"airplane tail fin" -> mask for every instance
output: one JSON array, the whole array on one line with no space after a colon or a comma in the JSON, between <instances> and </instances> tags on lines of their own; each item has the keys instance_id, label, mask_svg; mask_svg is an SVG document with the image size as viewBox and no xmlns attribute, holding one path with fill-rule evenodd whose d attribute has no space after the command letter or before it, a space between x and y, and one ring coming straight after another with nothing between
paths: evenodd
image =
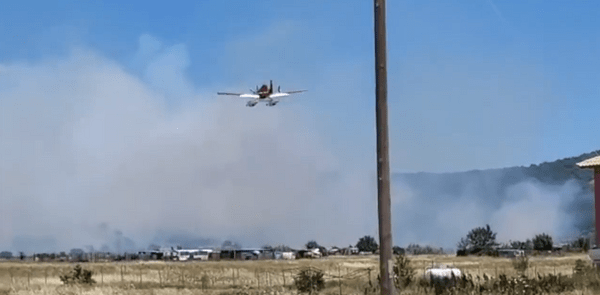
<instances>
[{"instance_id":1,"label":"airplane tail fin","mask_svg":"<svg viewBox=\"0 0 600 295\"><path fill-rule=\"evenodd\" d=\"M269 93L272 94L273 92L273 84L272 80L270 80L270 84Z\"/></svg>"}]
</instances>

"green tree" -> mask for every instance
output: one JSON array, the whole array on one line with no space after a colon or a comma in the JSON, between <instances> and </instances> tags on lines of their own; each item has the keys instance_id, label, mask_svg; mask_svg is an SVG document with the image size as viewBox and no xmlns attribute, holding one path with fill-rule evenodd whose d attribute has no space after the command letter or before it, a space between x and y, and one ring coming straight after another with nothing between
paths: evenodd
<instances>
[{"instance_id":1,"label":"green tree","mask_svg":"<svg viewBox=\"0 0 600 295\"><path fill-rule=\"evenodd\" d=\"M472 230L467 234L466 238L461 239L461 240L458 244L459 251L463 251L467 254L483 254L492 255L494 251L494 247L498 245L496 242L496 234L491 229L489 225L486 225L486 227L478 227Z\"/></svg>"},{"instance_id":2,"label":"green tree","mask_svg":"<svg viewBox=\"0 0 600 295\"><path fill-rule=\"evenodd\" d=\"M543 251L553 250L552 249L553 245L553 241L551 236L547 235L549 234L542 233L535 236L533 240L533 246L534 250Z\"/></svg>"},{"instance_id":3,"label":"green tree","mask_svg":"<svg viewBox=\"0 0 600 295\"><path fill-rule=\"evenodd\" d=\"M321 247L316 241L312 240L308 242L305 246L308 250L313 249Z\"/></svg>"},{"instance_id":4,"label":"green tree","mask_svg":"<svg viewBox=\"0 0 600 295\"><path fill-rule=\"evenodd\" d=\"M74 261L79 261L83 260L83 257L85 253L82 249L78 248L73 248L75 249L71 249L69 254Z\"/></svg>"},{"instance_id":5,"label":"green tree","mask_svg":"<svg viewBox=\"0 0 600 295\"><path fill-rule=\"evenodd\" d=\"M279 245L278 245L273 248L274 251L287 252L292 251L292 250L289 246L285 245L281 245L283 244Z\"/></svg>"},{"instance_id":6,"label":"green tree","mask_svg":"<svg viewBox=\"0 0 600 295\"><path fill-rule=\"evenodd\" d=\"M589 249L589 245L590 239L582 236L583 237L580 237L576 240L571 243L571 246L575 248L580 248L583 252L587 252Z\"/></svg>"},{"instance_id":7,"label":"green tree","mask_svg":"<svg viewBox=\"0 0 600 295\"><path fill-rule=\"evenodd\" d=\"M362 252L374 252L378 249L378 245L374 238L370 236L367 235L359 239L359 240L356 245L357 248Z\"/></svg>"},{"instance_id":8,"label":"green tree","mask_svg":"<svg viewBox=\"0 0 600 295\"><path fill-rule=\"evenodd\" d=\"M160 246L155 244L151 244L148 246L148 250L154 251L158 251L160 250Z\"/></svg>"},{"instance_id":9,"label":"green tree","mask_svg":"<svg viewBox=\"0 0 600 295\"><path fill-rule=\"evenodd\" d=\"M585 253L587 253L589 249L590 243L589 237L587 240L586 238L582 245L582 251Z\"/></svg>"},{"instance_id":10,"label":"green tree","mask_svg":"<svg viewBox=\"0 0 600 295\"><path fill-rule=\"evenodd\" d=\"M525 250L526 244L525 242L519 241L510 241L510 243L509 244L511 249L516 249Z\"/></svg>"},{"instance_id":11,"label":"green tree","mask_svg":"<svg viewBox=\"0 0 600 295\"><path fill-rule=\"evenodd\" d=\"M225 241L224 241L221 247L221 249L226 250L237 250L241 248L242 247L238 244L234 242L227 240Z\"/></svg>"},{"instance_id":12,"label":"green tree","mask_svg":"<svg viewBox=\"0 0 600 295\"><path fill-rule=\"evenodd\" d=\"M469 240L466 238L461 238L461 239L457 245L457 256L465 256L469 253L470 245Z\"/></svg>"},{"instance_id":13,"label":"green tree","mask_svg":"<svg viewBox=\"0 0 600 295\"><path fill-rule=\"evenodd\" d=\"M509 248L513 249L528 250L533 250L533 241L532 243L531 239L528 239L524 242L520 241L510 241L509 244Z\"/></svg>"},{"instance_id":14,"label":"green tree","mask_svg":"<svg viewBox=\"0 0 600 295\"><path fill-rule=\"evenodd\" d=\"M317 247L319 248L319 252L320 252L322 256L328 256L328 251L325 247L321 246Z\"/></svg>"},{"instance_id":15,"label":"green tree","mask_svg":"<svg viewBox=\"0 0 600 295\"><path fill-rule=\"evenodd\" d=\"M525 250L533 250L533 241L531 239L527 239L525 243Z\"/></svg>"},{"instance_id":16,"label":"green tree","mask_svg":"<svg viewBox=\"0 0 600 295\"><path fill-rule=\"evenodd\" d=\"M8 251L4 251L0 252L0 258L3 259L11 259L13 256L12 252Z\"/></svg>"}]
</instances>

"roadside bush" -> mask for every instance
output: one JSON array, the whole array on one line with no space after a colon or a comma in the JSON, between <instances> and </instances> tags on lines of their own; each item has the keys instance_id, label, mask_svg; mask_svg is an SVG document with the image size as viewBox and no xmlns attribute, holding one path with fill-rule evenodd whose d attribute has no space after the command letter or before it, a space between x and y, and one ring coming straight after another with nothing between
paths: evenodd
<instances>
[{"instance_id":1,"label":"roadside bush","mask_svg":"<svg viewBox=\"0 0 600 295\"><path fill-rule=\"evenodd\" d=\"M524 275L520 275L515 277L508 277L504 273L495 278L483 276L483 280L478 279L474 279L469 275L461 274L461 276L449 278L439 278L435 280L430 280L420 279L418 285L422 288L437 295L473 294L496 295L505 295L522 294L526 295L543 294L563 294L566 292L571 292L575 290L575 285L572 279L563 275L548 275L544 276L538 275L537 277L529 278Z\"/></svg>"},{"instance_id":2,"label":"roadside bush","mask_svg":"<svg viewBox=\"0 0 600 295\"><path fill-rule=\"evenodd\" d=\"M92 271L84 269L79 265L77 265L67 274L59 276L61 281L66 285L91 285L95 283L95 280L92 279Z\"/></svg>"},{"instance_id":3,"label":"roadside bush","mask_svg":"<svg viewBox=\"0 0 600 295\"><path fill-rule=\"evenodd\" d=\"M406 287L412 283L414 279L416 273L414 269L410 264L410 260L406 256L402 254L403 255L397 255L396 258L395 264L393 267L394 275L395 273L394 280L394 284L397 289L402 289Z\"/></svg>"},{"instance_id":4,"label":"roadside bush","mask_svg":"<svg viewBox=\"0 0 600 295\"><path fill-rule=\"evenodd\" d=\"M573 280L575 284L578 288L583 288L583 287L597 291L600 291L600 281L597 275L597 271L593 265L590 262L578 259L575 266L573 270Z\"/></svg>"},{"instance_id":5,"label":"roadside bush","mask_svg":"<svg viewBox=\"0 0 600 295\"><path fill-rule=\"evenodd\" d=\"M593 267L590 263L586 263L586 262L580 259L579 259L577 260L576 261L575 266L573 271L574 275L583 275L593 272L594 268Z\"/></svg>"},{"instance_id":6,"label":"roadside bush","mask_svg":"<svg viewBox=\"0 0 600 295\"><path fill-rule=\"evenodd\" d=\"M512 262L513 268L520 274L524 274L527 270L529 267L529 260L527 256L519 256L521 257L516 257Z\"/></svg>"},{"instance_id":7,"label":"roadside bush","mask_svg":"<svg viewBox=\"0 0 600 295\"><path fill-rule=\"evenodd\" d=\"M298 292L303 293L314 294L322 290L325 286L325 281L323 278L324 274L321 270L314 268L308 268L301 269L299 272L294 278L294 284Z\"/></svg>"},{"instance_id":8,"label":"roadside bush","mask_svg":"<svg viewBox=\"0 0 600 295\"><path fill-rule=\"evenodd\" d=\"M393 254L396 255L402 255L406 254L406 253L405 249L398 246L395 246L391 249L393 249Z\"/></svg>"}]
</instances>

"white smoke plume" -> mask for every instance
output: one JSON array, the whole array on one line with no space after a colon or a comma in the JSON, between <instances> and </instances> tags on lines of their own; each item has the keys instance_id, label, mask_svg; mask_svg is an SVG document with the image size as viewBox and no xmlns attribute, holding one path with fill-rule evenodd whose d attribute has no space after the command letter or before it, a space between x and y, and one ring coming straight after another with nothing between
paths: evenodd
<instances>
[{"instance_id":1,"label":"white smoke plume","mask_svg":"<svg viewBox=\"0 0 600 295\"><path fill-rule=\"evenodd\" d=\"M504 243L511 241L524 241L542 233L550 234L557 243L574 237L582 232L582 225L589 226L589 212L581 212L574 214L568 210L570 206L575 206L579 203L591 200L592 195L574 181L553 185L522 177L518 169L478 171L449 174L422 174L400 175L396 178L393 203L394 213L394 241L400 245L416 243L456 250L456 244L473 229L489 224L492 230L497 233L497 242Z\"/></svg>"},{"instance_id":2,"label":"white smoke plume","mask_svg":"<svg viewBox=\"0 0 600 295\"><path fill-rule=\"evenodd\" d=\"M217 100L205 94L216 90L195 90L182 73L186 65L187 54L182 44L145 55L140 64L143 80L130 74L121 66L89 50L75 49L68 58L49 60L34 64L15 63L0 65L0 118L0 248L18 251L55 251L88 245L98 248L108 245L112 249L127 247L117 238L121 235L142 249L149 243L168 242L171 236L197 237L219 241L231 236L251 247L267 243L285 243L299 248L310 239L317 239L321 244L354 243L358 233L371 226L362 226L373 215L374 202L364 201L371 193L363 170L354 172L341 164L333 149L326 145L306 110L299 107L293 109L258 107L249 110L241 100ZM168 102L179 97L187 98L177 107L169 108Z\"/></svg>"},{"instance_id":3,"label":"white smoke plume","mask_svg":"<svg viewBox=\"0 0 600 295\"><path fill-rule=\"evenodd\" d=\"M377 218L374 146L375 132L368 143L367 127L361 129L358 111L370 105L364 101L346 99L352 95L368 96L361 67L338 62L313 81L316 90L305 94L306 104L290 103L271 108L260 105L251 109L238 99L216 99L217 85L198 90L185 74L191 59L184 44L166 46L151 36L140 37L140 49L129 65L125 67L89 49L75 49L65 58L46 59L32 64L15 62L0 64L0 250L25 251L67 251L71 248L108 249L115 251L135 250L153 244L183 243L189 245L217 243L229 238L246 246L281 243L298 248L313 239L326 246L355 244L362 235L377 236ZM548 186L533 182L504 185L500 176L491 174L482 179L464 173L458 181L426 177L422 179L394 178L393 203L393 239L397 245L416 243L452 247L474 227L490 224L500 240L525 238L542 231L561 236L570 230L574 221L565 218L564 207L579 188L571 184ZM319 121L317 114L327 106L352 105L356 113L347 114L341 109L329 120ZM314 97L319 90L338 97ZM543 223L528 211L543 214ZM414 158L425 158L429 151L425 151Z\"/></svg>"}]
</instances>

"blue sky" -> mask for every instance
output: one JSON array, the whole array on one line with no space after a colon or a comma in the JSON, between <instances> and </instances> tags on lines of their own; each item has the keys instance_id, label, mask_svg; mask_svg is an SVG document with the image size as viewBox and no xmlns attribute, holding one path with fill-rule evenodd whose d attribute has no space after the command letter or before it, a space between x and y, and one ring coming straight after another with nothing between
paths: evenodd
<instances>
[{"instance_id":1,"label":"blue sky","mask_svg":"<svg viewBox=\"0 0 600 295\"><path fill-rule=\"evenodd\" d=\"M599 141L590 137L599 92L598 23L598 4L591 1L539 1L515 2L482 0L438 2L406 1L388 3L389 97L393 166L396 171L450 171L524 165L570 156L596 149ZM182 44L189 55L185 75L196 89L251 87L271 78L286 86L308 88L313 92L298 104L313 104L319 116L348 125L336 126L336 133L346 129L364 136L360 141L372 136L374 91L372 23L374 18L370 1L347 1L343 5L329 1L256 1L172 1L163 3L100 1L96 2L60 1L52 3L30 1L8 2L0 13L0 63L22 61L33 62L47 57L67 55L72 46L86 46L136 72L132 61L141 35L148 34L166 45ZM342 97L336 93L352 94L341 88L343 84L327 85L329 78L347 70L357 71L345 80L361 89L352 97ZM422 150L428 151L427 159L418 159Z\"/></svg>"},{"instance_id":2,"label":"blue sky","mask_svg":"<svg viewBox=\"0 0 600 295\"><path fill-rule=\"evenodd\" d=\"M448 171L530 164L578 154L596 149L599 141L590 137L599 92L598 23L598 4L591 1L564 2L560 1L495 2L483 1L454 1L439 3L416 1L388 2L389 104L394 170L413 171ZM18 61L34 62L45 57L66 55L74 45L89 47L127 67L136 51L141 34L148 34L167 44L184 44L189 55L189 63L184 72L197 89L244 85L252 86L272 77L282 83L311 89L321 104L310 98L306 103L319 104L321 116L343 119L341 100L331 93L345 91L324 85L328 80L321 76L332 67L353 63L359 73L354 76L365 89L353 97L344 98L356 109L343 109L358 122L347 127L367 133L371 128L374 80L370 64L373 59L372 20L372 2L349 1L342 4L329 1L263 1L250 3L242 1L173 1L162 3L101 1L95 2L61 1L53 3L30 1L12 1L0 13L0 62L7 63ZM410 161L425 144L431 160ZM237 42L250 42L249 47L233 53L229 48ZM455 161L441 164L450 156L445 149L462 155ZM321 77L307 84L291 81L287 77L309 82L309 77ZM238 58L232 55L241 56L244 64L237 66Z\"/></svg>"},{"instance_id":3,"label":"blue sky","mask_svg":"<svg viewBox=\"0 0 600 295\"><path fill-rule=\"evenodd\" d=\"M375 165L373 2L369 1L227 1L205 0L153 3L138 1L10 1L0 9L0 105L4 110L2 155L5 161L36 158L56 160L42 169L38 162L21 172L35 182L64 172L66 181L103 181L111 185L95 184L114 191L110 170L130 160L114 160L114 156L145 155L154 161L161 158L159 151L210 149L214 153L226 153L224 147L253 146L253 140L284 145L271 152L286 161L271 164L282 175L301 172L285 170L284 163L306 164L306 178L326 170L350 193L372 192L373 183L359 179L374 177ZM535 164L597 150L600 143L593 130L600 91L600 4L592 1L387 1L390 140L392 170L396 172L448 172ZM267 110L263 104L254 109L244 108L244 101L215 96L217 91L244 91L271 79L284 90L303 89L310 90ZM71 169L90 169L82 179L72 178ZM340 195L339 187L318 188L319 193ZM88 186L68 192L57 188L55 195L88 192ZM135 172L148 162L136 158L130 164ZM377 222L370 218L363 230L372 234ZM180 177L196 173L198 169L181 160L188 172ZM197 142L198 133L221 138ZM374 203L365 201L356 207L376 208ZM75 201L79 209L93 205L82 201ZM147 175L141 183L154 183L153 176ZM177 159L163 159L165 165L179 163ZM256 154L270 148L256 144ZM20 188L12 187L10 193L26 194ZM108 219L108 215L96 217L98 222ZM31 144L31 150L14 148ZM240 139L243 134L251 134L251 139ZM242 151L227 151L233 157ZM218 168L228 161L211 164Z\"/></svg>"}]
</instances>

